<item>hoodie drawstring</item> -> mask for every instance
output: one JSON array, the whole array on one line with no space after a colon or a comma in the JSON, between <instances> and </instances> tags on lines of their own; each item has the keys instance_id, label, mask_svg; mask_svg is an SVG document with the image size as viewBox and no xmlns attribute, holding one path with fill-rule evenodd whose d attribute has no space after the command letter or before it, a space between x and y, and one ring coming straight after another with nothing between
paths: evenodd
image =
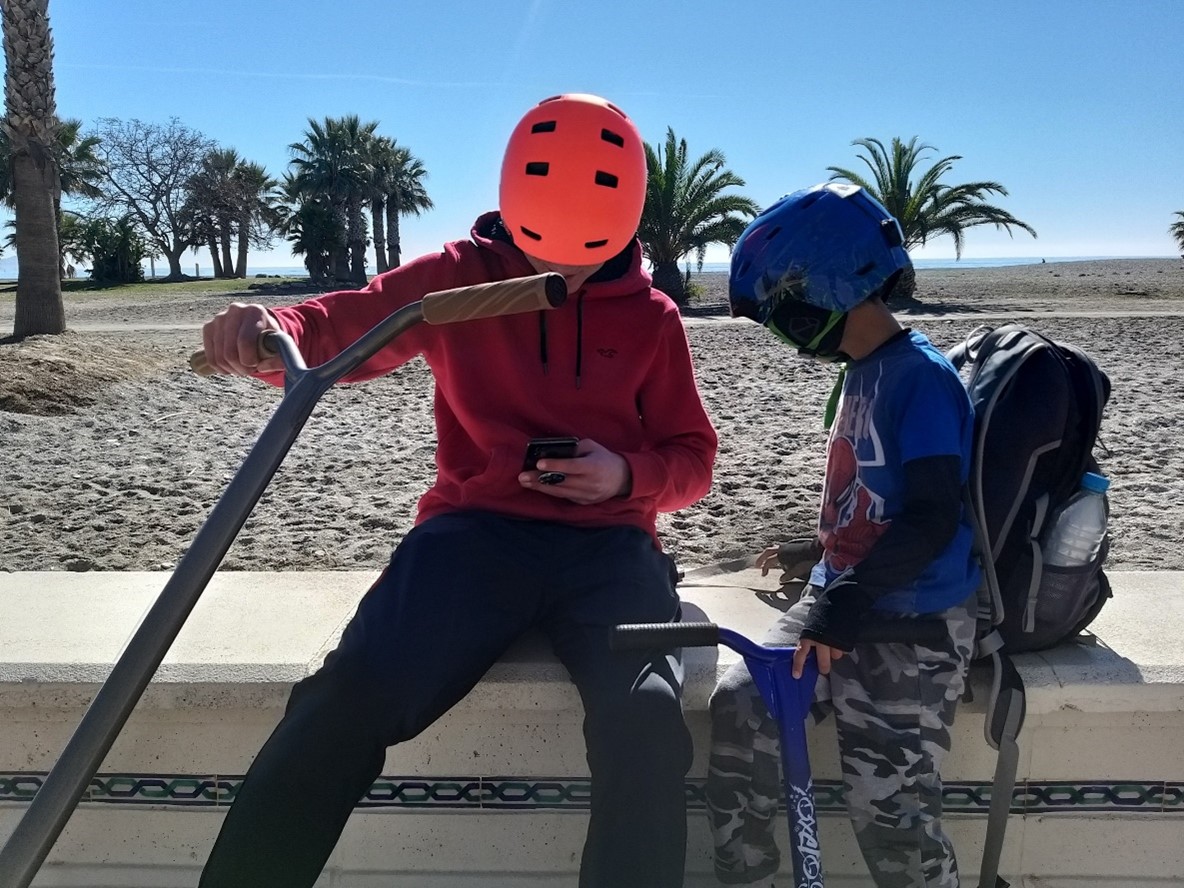
<instances>
[{"instance_id":1,"label":"hoodie drawstring","mask_svg":"<svg viewBox=\"0 0 1184 888\"><path fill-rule=\"evenodd\" d=\"M576 343L575 376L575 385L577 389L581 389L582 375L582 353L584 293L582 289L577 295L577 320ZM546 311L539 311L539 356L544 376L549 374L547 329Z\"/></svg>"},{"instance_id":2,"label":"hoodie drawstring","mask_svg":"<svg viewBox=\"0 0 1184 888\"><path fill-rule=\"evenodd\" d=\"M582 336L584 293L582 288L577 295L577 333L576 352L575 379L577 391L581 387L582 357Z\"/></svg>"}]
</instances>

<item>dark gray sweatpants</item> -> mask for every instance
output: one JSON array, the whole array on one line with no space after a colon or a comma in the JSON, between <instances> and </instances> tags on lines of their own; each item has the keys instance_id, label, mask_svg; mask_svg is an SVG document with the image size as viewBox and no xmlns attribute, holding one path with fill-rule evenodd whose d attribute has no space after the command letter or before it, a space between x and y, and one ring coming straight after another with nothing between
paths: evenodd
<instances>
[{"instance_id":1,"label":"dark gray sweatpants","mask_svg":"<svg viewBox=\"0 0 1184 888\"><path fill-rule=\"evenodd\" d=\"M591 817L579 875L582 888L682 888L686 837L685 776L691 761L691 743L681 710L682 665L677 653L609 651L609 627L623 622L667 622L679 618L673 565L644 531L634 527L584 528L507 518L486 513L457 513L434 518L413 529L397 548L387 569L363 598L340 643L319 671L294 687L284 717L251 766L228 815L203 873L201 888L297 888L314 884L357 802L380 774L387 747L416 736L466 695L514 640L532 626L545 632L580 693L585 711L584 729L591 780Z\"/></svg>"},{"instance_id":2,"label":"dark gray sweatpants","mask_svg":"<svg viewBox=\"0 0 1184 888\"><path fill-rule=\"evenodd\" d=\"M935 647L900 643L858 645L854 651L833 662L830 676L819 676L812 713L816 722L832 711L835 715L847 810L859 845L877 888L958 888L957 866L953 847L942 827L940 766L950 747L950 731L972 651L974 622L973 597L962 605L932 616L946 620L950 633ZM781 858L772 833L782 791L777 724L770 716L744 663L731 666L710 699L712 738L706 794L715 849L715 873L724 884L746 884L764 881L778 871ZM762 640L768 646L794 646L817 589L807 585L801 599L784 614Z\"/></svg>"}]
</instances>

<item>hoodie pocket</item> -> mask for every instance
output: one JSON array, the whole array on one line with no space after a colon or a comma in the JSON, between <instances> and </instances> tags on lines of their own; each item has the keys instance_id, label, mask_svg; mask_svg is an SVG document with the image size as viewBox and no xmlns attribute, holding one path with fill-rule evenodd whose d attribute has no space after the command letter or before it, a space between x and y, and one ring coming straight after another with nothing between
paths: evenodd
<instances>
[{"instance_id":1,"label":"hoodie pocket","mask_svg":"<svg viewBox=\"0 0 1184 888\"><path fill-rule=\"evenodd\" d=\"M522 454L508 447L500 446L493 449L484 470L462 482L460 486L460 505L465 506L489 506L492 499L501 499L514 494L521 490L517 477L521 470Z\"/></svg>"}]
</instances>

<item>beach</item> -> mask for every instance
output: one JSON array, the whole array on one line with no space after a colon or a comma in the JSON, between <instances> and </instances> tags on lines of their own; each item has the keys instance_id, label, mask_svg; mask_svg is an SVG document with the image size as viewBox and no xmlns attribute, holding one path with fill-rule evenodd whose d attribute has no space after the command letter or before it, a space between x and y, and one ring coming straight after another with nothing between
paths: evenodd
<instances>
[{"instance_id":1,"label":"beach","mask_svg":"<svg viewBox=\"0 0 1184 888\"><path fill-rule=\"evenodd\" d=\"M232 299L214 292L187 300L122 300L95 294L72 293L67 303L68 334L0 345L0 570L166 570L175 566L278 403L279 390L250 379L199 378L188 369L187 356L200 345L199 324ZM979 325L1018 322L1089 351L1113 383L1096 455L1111 484L1111 567L1132 570L1184 570L1184 443L1184 376L1178 356L1184 337L1184 260L1140 259L918 271L917 301L899 308L900 319L948 350ZM812 532L819 500L826 439L821 412L835 380L836 368L800 358L761 328L726 316L726 275L694 275L697 296L685 319L701 393L722 440L712 490L699 504L660 518L661 543L685 569L747 555L768 545ZM414 519L416 502L435 475L431 375L419 358L388 377L359 385L337 387L325 395L224 560L223 570L379 570ZM0 296L0 332L12 331L13 297ZM290 294L259 294L260 301L278 306L302 297Z\"/></svg>"}]
</instances>

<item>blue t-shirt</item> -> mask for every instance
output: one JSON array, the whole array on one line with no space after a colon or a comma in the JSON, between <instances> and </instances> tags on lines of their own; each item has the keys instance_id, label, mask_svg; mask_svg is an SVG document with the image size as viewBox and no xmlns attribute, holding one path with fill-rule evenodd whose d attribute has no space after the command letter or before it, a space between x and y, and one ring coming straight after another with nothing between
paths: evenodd
<instances>
[{"instance_id":1,"label":"blue t-shirt","mask_svg":"<svg viewBox=\"0 0 1184 888\"><path fill-rule=\"evenodd\" d=\"M848 364L840 401L830 436L818 532L825 554L811 575L811 582L823 587L866 556L904 506L904 464L919 458L956 455L962 460L961 481L966 482L970 464L973 429L973 407L956 370L923 334L911 330L880 347L868 357ZM907 586L884 595L876 601L876 608L894 612L931 613L963 602L978 585L979 568L972 554L973 531L964 507L960 523L951 543Z\"/></svg>"}]
</instances>

